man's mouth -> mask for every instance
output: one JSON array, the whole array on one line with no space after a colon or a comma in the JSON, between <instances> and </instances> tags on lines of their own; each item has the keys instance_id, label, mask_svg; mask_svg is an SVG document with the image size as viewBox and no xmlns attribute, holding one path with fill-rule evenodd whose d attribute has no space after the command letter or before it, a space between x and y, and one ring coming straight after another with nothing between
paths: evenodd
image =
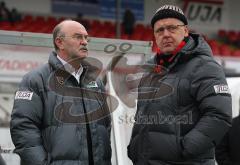
<instances>
[{"instance_id":1,"label":"man's mouth","mask_svg":"<svg viewBox=\"0 0 240 165\"><path fill-rule=\"evenodd\" d=\"M81 51L83 51L87 52L88 50L89 49L82 47L84 48L80 48Z\"/></svg>"},{"instance_id":2,"label":"man's mouth","mask_svg":"<svg viewBox=\"0 0 240 165\"><path fill-rule=\"evenodd\" d=\"M165 46L171 46L172 44L172 42L167 42L162 44Z\"/></svg>"}]
</instances>

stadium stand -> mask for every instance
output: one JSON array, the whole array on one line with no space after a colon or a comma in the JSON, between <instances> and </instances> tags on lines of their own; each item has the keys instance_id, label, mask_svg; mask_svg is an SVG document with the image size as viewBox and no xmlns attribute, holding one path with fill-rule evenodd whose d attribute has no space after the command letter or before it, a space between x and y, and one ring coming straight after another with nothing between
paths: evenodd
<instances>
[{"instance_id":1,"label":"stadium stand","mask_svg":"<svg viewBox=\"0 0 240 165\"><path fill-rule=\"evenodd\" d=\"M56 18L52 16L46 16L48 17L40 16L35 16L27 14L23 16L21 20L13 23L9 21L0 21L0 30L19 31L25 32L44 33L51 33L55 25L61 21L65 19L64 17ZM229 31L222 29L217 32L217 37L213 39L206 38L208 42L212 49L214 55L223 56L227 56L240 57L240 32L229 30ZM84 21L88 23L90 27L89 32L90 36L96 37L107 38L115 38L116 34L115 30L116 26L115 22L110 21L106 20L107 21L102 21L94 19L92 20L84 19ZM153 41L153 45L152 48L153 52L157 52L157 47L153 36L151 26L138 23L134 27L134 31L131 36L124 33L123 27L121 27L121 34L120 39L136 40L149 41Z\"/></svg>"}]
</instances>

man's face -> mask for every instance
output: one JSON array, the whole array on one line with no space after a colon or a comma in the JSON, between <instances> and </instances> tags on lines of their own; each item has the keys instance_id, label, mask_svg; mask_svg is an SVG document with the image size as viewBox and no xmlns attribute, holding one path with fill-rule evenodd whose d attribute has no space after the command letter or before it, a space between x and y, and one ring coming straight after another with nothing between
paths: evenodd
<instances>
[{"instance_id":1,"label":"man's face","mask_svg":"<svg viewBox=\"0 0 240 165\"><path fill-rule=\"evenodd\" d=\"M60 47L61 52L67 56L69 60L77 58L82 58L80 59L87 57L88 53L88 47L87 49L88 41L88 34L85 28L80 24L76 22L72 21L73 22L69 22L63 25L62 30L62 32L65 34L61 37L60 37L62 41L61 44L61 49Z\"/></svg>"},{"instance_id":2,"label":"man's face","mask_svg":"<svg viewBox=\"0 0 240 165\"><path fill-rule=\"evenodd\" d=\"M184 38L184 37L188 36L188 29L186 25L184 25L184 23L177 19L173 18L165 18L167 19L162 19L157 21L154 25L154 34L156 41L156 43L160 49L161 52L164 53L172 53L177 47Z\"/></svg>"}]
</instances>

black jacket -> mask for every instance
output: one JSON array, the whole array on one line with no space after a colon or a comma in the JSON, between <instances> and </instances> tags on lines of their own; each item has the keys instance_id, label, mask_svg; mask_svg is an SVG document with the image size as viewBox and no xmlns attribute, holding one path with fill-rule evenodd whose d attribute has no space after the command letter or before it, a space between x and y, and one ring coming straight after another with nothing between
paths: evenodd
<instances>
[{"instance_id":1,"label":"black jacket","mask_svg":"<svg viewBox=\"0 0 240 165\"><path fill-rule=\"evenodd\" d=\"M110 129L111 125L110 121L109 112L103 86L100 81L95 80L99 71L96 66L92 66L84 60L82 63L83 71L79 83L71 74L64 70L62 63L58 60L54 52L50 55L48 63L42 67L32 71L24 76L15 97L10 125L10 129L13 142L16 148L15 152L19 154L23 165L88 165L91 157L94 161L94 165L111 165ZM92 112L99 110L97 114L91 116ZM86 113L90 115L87 117Z\"/></svg>"},{"instance_id":2,"label":"black jacket","mask_svg":"<svg viewBox=\"0 0 240 165\"><path fill-rule=\"evenodd\" d=\"M239 165L240 163L240 140L239 142L240 136L240 116L239 116L235 118L234 118L232 123L232 127L230 129L224 137L220 143L216 148L216 152L215 154L218 165Z\"/></svg>"},{"instance_id":3,"label":"black jacket","mask_svg":"<svg viewBox=\"0 0 240 165\"><path fill-rule=\"evenodd\" d=\"M132 131L132 135L128 149L128 155L135 165L163 165L167 164L196 165L214 165L214 149L216 145L224 135L231 125L231 97L222 67L213 59L211 49L201 36L195 34L190 34L190 39L184 47L175 57L165 71L163 70L157 74L153 71L144 76L139 86L139 92L137 110L135 118L135 123ZM155 92L146 93L148 89ZM156 56L153 61L156 65Z\"/></svg>"}]
</instances>

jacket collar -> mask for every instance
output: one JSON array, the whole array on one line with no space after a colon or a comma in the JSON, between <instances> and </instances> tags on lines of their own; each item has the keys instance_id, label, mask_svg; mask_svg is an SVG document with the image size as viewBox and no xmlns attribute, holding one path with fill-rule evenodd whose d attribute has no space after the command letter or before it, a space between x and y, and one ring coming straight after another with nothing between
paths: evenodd
<instances>
[{"instance_id":1,"label":"jacket collar","mask_svg":"<svg viewBox=\"0 0 240 165\"><path fill-rule=\"evenodd\" d=\"M96 79L100 73L102 69L102 63L98 60L94 58L88 57L81 61L81 66L82 64L83 71L82 75L83 75L82 79L92 80L96 80ZM51 51L48 62L54 70L58 70L61 74L67 74L69 75L70 73L66 71L63 64L62 63L57 57L57 54L54 50L52 53Z\"/></svg>"}]
</instances>

